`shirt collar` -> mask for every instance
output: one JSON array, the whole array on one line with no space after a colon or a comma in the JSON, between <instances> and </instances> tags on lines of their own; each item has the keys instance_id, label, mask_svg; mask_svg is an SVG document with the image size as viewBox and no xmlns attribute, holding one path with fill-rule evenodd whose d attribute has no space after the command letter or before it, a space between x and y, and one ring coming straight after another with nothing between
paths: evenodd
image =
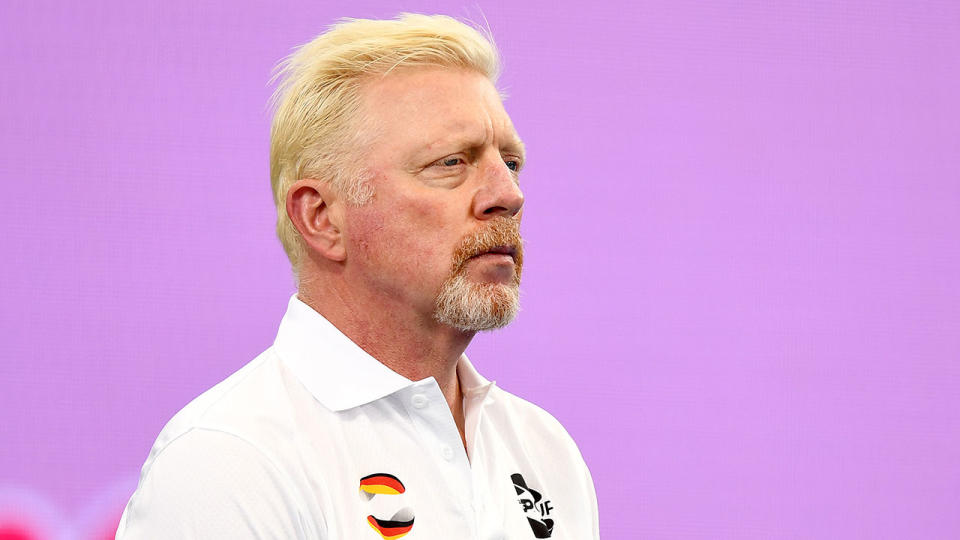
<instances>
[{"instance_id":1,"label":"shirt collar","mask_svg":"<svg viewBox=\"0 0 960 540\"><path fill-rule=\"evenodd\" d=\"M321 315L294 295L290 300L274 343L275 350L310 392L326 407L334 411L341 411L374 401L411 385L412 381L391 370L363 350Z\"/></svg>"},{"instance_id":2,"label":"shirt collar","mask_svg":"<svg viewBox=\"0 0 960 540\"><path fill-rule=\"evenodd\" d=\"M287 311L281 321L274 347L281 358L316 399L330 410L341 411L372 402L415 384L414 382L393 371L363 350L320 314L293 295L290 299ZM464 354L460 356L457 367L457 374L465 397L486 392L493 384L478 373Z\"/></svg>"},{"instance_id":3,"label":"shirt collar","mask_svg":"<svg viewBox=\"0 0 960 540\"><path fill-rule=\"evenodd\" d=\"M485 394L495 383L488 380L478 373L465 354L463 354L458 361L457 368L457 374L462 393L468 397L481 394Z\"/></svg>"}]
</instances>

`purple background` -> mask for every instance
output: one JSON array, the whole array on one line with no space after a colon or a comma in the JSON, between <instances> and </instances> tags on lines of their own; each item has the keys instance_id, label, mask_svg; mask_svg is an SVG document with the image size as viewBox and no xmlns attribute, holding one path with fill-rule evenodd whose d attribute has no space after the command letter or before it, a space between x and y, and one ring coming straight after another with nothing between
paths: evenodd
<instances>
[{"instance_id":1,"label":"purple background","mask_svg":"<svg viewBox=\"0 0 960 540\"><path fill-rule=\"evenodd\" d=\"M149 447L166 420L190 399L241 366L270 344L292 288L288 267L274 234L267 165L269 76L274 63L341 16L389 17L401 11L438 12L488 21L504 54L507 105L531 156L524 177L527 254L523 313L506 331L479 336L467 353L489 378L552 411L576 438L596 478L604 539L960 538L960 6L955 2L569 2L448 1L262 2L7 2L0 3L0 224L3 262L0 266L0 430L0 522L34 523L55 538L102 538L131 492Z\"/></svg>"}]
</instances>

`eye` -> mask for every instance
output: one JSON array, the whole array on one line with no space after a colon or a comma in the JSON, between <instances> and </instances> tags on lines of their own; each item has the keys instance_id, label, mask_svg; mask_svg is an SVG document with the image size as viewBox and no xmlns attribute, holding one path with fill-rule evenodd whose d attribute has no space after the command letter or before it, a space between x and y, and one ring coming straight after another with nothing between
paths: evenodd
<instances>
[{"instance_id":1,"label":"eye","mask_svg":"<svg viewBox=\"0 0 960 540\"><path fill-rule=\"evenodd\" d=\"M512 171L517 172L519 171L521 166L520 161L512 159L506 159L505 162L508 168Z\"/></svg>"},{"instance_id":2,"label":"eye","mask_svg":"<svg viewBox=\"0 0 960 540\"><path fill-rule=\"evenodd\" d=\"M452 157L447 157L437 161L433 165L444 167L454 167L461 164L466 162L461 157L451 156Z\"/></svg>"}]
</instances>

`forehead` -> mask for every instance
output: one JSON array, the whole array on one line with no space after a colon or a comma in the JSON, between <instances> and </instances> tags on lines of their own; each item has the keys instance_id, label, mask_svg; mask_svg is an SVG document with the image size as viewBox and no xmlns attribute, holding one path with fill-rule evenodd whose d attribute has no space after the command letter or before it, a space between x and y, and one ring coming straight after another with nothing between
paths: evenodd
<instances>
[{"instance_id":1,"label":"forehead","mask_svg":"<svg viewBox=\"0 0 960 540\"><path fill-rule=\"evenodd\" d=\"M384 143L397 152L414 150L418 147L430 148L456 141L468 142L473 145L492 144L521 147L520 140L493 84L483 75L472 70L436 67L418 68L399 69L384 76L375 76L365 81L361 90L361 110L370 127L374 141Z\"/></svg>"}]
</instances>

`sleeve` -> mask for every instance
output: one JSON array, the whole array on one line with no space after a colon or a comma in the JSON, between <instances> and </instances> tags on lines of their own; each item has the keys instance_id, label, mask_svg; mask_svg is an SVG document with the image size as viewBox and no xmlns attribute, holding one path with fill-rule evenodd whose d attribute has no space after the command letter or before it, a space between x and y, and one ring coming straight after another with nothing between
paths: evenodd
<instances>
[{"instance_id":1,"label":"sleeve","mask_svg":"<svg viewBox=\"0 0 960 540\"><path fill-rule=\"evenodd\" d=\"M225 432L195 429L182 435L167 445L145 468L139 486L124 510L116 536L118 540L191 538L202 539L296 539L305 537L299 512L289 483L278 468L261 452L245 440Z\"/></svg>"}]
</instances>

